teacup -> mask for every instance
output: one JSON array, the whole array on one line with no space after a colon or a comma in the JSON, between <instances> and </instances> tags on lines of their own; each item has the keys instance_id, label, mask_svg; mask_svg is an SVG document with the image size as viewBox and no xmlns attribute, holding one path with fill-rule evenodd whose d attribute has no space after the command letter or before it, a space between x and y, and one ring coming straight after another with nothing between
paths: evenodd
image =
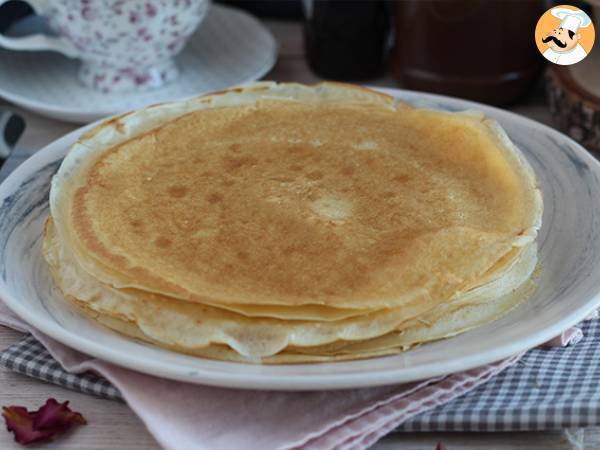
<instances>
[{"instance_id":1,"label":"teacup","mask_svg":"<svg viewBox=\"0 0 600 450\"><path fill-rule=\"evenodd\" d=\"M47 18L49 27L55 32L56 36L37 34L24 37L11 37L0 35L0 46L14 50L52 50L82 61L78 77L84 85L106 92L119 92L135 90L145 90L161 86L177 78L178 72L173 57L182 50L188 39L205 16L209 5L209 0L26 0L35 13ZM0 6L7 1L0 0Z\"/></svg>"}]
</instances>

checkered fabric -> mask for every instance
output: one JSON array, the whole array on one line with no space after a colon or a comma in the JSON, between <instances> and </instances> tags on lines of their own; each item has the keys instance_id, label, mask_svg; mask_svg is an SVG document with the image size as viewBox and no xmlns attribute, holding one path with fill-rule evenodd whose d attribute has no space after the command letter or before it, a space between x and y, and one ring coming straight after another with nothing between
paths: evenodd
<instances>
[{"instance_id":1,"label":"checkered fabric","mask_svg":"<svg viewBox=\"0 0 600 450\"><path fill-rule=\"evenodd\" d=\"M402 426L398 431L493 431L554 429L600 425L600 318L580 324L585 337L573 347L531 350L517 363L483 385L459 398L413 418ZM121 399L119 392L104 379L93 374L71 374L64 371L39 342L30 335L0 353L0 365L21 373L72 389L110 399Z\"/></svg>"},{"instance_id":2,"label":"checkered fabric","mask_svg":"<svg viewBox=\"0 0 600 450\"><path fill-rule=\"evenodd\" d=\"M528 352L516 363L486 383L463 396L413 418L401 427L401 431L490 431L543 430L600 425L600 319L595 319L580 324L584 337L575 345L563 348L535 349Z\"/></svg>"},{"instance_id":3,"label":"checkered fabric","mask_svg":"<svg viewBox=\"0 0 600 450\"><path fill-rule=\"evenodd\" d=\"M33 336L28 335L0 353L0 365L16 372L23 374L74 390L104 398L120 400L121 396L119 391L103 378L90 372L82 374L73 374L65 371L62 367Z\"/></svg>"}]
</instances>

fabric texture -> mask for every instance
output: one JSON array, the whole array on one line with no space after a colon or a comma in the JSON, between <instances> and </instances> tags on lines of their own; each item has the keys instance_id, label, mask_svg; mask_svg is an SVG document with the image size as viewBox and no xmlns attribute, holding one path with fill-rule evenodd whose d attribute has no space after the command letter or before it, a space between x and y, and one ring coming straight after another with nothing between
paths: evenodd
<instances>
[{"instance_id":1,"label":"fabric texture","mask_svg":"<svg viewBox=\"0 0 600 450\"><path fill-rule=\"evenodd\" d=\"M579 364L596 356L596 340L600 340L600 326L595 327L596 321L585 325L588 337L576 346L549 350L539 349L465 372L408 384L362 389L322 392L275 392L227 389L187 384L153 377L115 366L72 350L26 325L0 302L0 324L31 333L0 354L0 364L12 370L83 392L106 398L124 400L143 421L164 449L332 449L365 449L389 432L396 430L463 430L532 429L562 427L569 412L578 414L576 423L593 424L597 416L593 403L600 404L600 394L595 394L592 380L600 374L600 367L584 371L589 378L584 384L578 378L579 371L565 370L575 362ZM553 340L554 345L566 345L582 337L581 330L574 327ZM576 409L569 401L572 397L578 402ZM535 388L541 383L554 389Z\"/></svg>"}]
</instances>

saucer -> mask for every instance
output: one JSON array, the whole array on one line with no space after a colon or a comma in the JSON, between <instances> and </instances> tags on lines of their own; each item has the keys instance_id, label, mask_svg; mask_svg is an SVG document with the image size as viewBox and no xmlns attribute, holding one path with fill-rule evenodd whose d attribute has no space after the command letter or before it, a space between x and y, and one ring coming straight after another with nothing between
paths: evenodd
<instances>
[{"instance_id":1,"label":"saucer","mask_svg":"<svg viewBox=\"0 0 600 450\"><path fill-rule=\"evenodd\" d=\"M175 59L180 71L180 77L173 83L151 91L107 94L84 87L76 77L80 62L65 57L55 52L31 52L0 49L0 96L17 105L51 118L78 123L86 123L94 120L151 104L193 96L250 82L261 78L274 66L277 54L277 43L273 36L256 18L238 9L213 4L203 22L191 38L185 48Z\"/></svg>"}]
</instances>

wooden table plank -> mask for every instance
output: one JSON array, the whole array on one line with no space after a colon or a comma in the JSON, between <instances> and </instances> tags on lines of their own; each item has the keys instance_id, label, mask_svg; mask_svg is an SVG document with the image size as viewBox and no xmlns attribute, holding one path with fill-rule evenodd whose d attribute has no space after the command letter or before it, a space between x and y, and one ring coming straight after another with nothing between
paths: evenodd
<instances>
[{"instance_id":1,"label":"wooden table plank","mask_svg":"<svg viewBox=\"0 0 600 450\"><path fill-rule=\"evenodd\" d=\"M113 449L132 450L145 449L150 450L159 448L138 418L122 403L104 400L79 393L0 369L0 405L19 404L35 409L49 397L71 401L71 406L85 415L90 423L64 439L42 448L72 450L96 450ZM508 433L396 433L388 436L374 446L374 450L404 449L409 450L434 449L438 441L443 441L449 450L485 449L490 450L535 450L600 449L600 428L591 428L586 430ZM321 79L311 72L305 60L300 25L294 22L269 21L265 22L280 42L280 56L276 65L266 78L281 81L317 82ZM18 156L8 163L0 173L0 178L30 155L48 143L77 127L73 125L48 119L12 106L10 107L25 116L28 128L14 153ZM509 109L547 124L551 124L551 118L545 103L542 84L538 84L522 102ZM0 326L0 347L4 348L16 340L21 334ZM0 431L0 449L12 450L23 448L13 442L10 434ZM378 86L399 87L392 76L388 75L368 84Z\"/></svg>"}]
</instances>

